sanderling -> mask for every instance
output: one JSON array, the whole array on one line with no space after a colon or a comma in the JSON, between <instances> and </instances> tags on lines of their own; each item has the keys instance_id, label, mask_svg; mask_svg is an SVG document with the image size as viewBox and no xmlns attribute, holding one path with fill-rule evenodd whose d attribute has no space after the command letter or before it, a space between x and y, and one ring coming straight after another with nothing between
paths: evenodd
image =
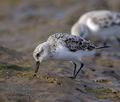
<instances>
[{"instance_id":1,"label":"sanderling","mask_svg":"<svg viewBox=\"0 0 120 102\"><path fill-rule=\"evenodd\" d=\"M119 36L120 32L120 13L112 11L102 10L100 11L93 11L86 13L80 17L80 19L72 26L71 30L71 34L74 35L79 35L84 38L85 38L92 35L96 36L103 39L104 43L106 44L108 40L114 39L118 38L116 39L120 42Z\"/></svg>"},{"instance_id":2,"label":"sanderling","mask_svg":"<svg viewBox=\"0 0 120 102\"><path fill-rule=\"evenodd\" d=\"M39 66L42 61L49 60L61 60L72 61L74 65L74 69L73 76L70 78L76 78L76 77L79 72L83 67L84 64L83 63L81 59L81 58L85 56L89 56L89 51L91 55L91 51L95 52L94 51L95 49L99 49L108 47L109 46L98 47L94 44L92 42L88 41L83 38L82 38L79 36L72 35L68 34L61 33L57 33L55 34L54 34L50 36L49 37L47 41L43 43L38 45L35 49L33 53L33 56L36 62L36 67L34 75L35 77L37 72L38 72ZM76 68L78 64L78 61L81 65L77 72L76 69Z\"/></svg>"}]
</instances>

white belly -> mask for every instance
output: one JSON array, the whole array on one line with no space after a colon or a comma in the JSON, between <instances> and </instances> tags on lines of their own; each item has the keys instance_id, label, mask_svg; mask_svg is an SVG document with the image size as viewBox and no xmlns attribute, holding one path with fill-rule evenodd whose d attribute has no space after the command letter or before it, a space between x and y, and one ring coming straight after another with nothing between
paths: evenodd
<instances>
[{"instance_id":1,"label":"white belly","mask_svg":"<svg viewBox=\"0 0 120 102\"><path fill-rule=\"evenodd\" d=\"M56 60L60 60L73 61L80 61L82 57L83 58L85 56L90 56L94 54L96 52L94 51L84 51L80 50L75 52L72 52L65 48L66 47L62 47L58 49L57 49L55 53L53 55L53 59Z\"/></svg>"}]
</instances>

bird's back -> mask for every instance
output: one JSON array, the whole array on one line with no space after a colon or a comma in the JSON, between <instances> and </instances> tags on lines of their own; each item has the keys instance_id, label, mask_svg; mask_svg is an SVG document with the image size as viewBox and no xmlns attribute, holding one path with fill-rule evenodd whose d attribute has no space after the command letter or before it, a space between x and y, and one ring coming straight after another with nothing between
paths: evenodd
<instances>
[{"instance_id":1,"label":"bird's back","mask_svg":"<svg viewBox=\"0 0 120 102\"><path fill-rule=\"evenodd\" d=\"M52 46L56 47L55 48L60 45L64 46L65 47L70 51L75 52L79 50L84 50L82 51L87 50L93 50L95 47L95 45L89 41L88 41L84 39L79 36L76 36L68 34L61 33L57 33L52 35L48 38L47 42L51 45L50 46L54 47Z\"/></svg>"},{"instance_id":2,"label":"bird's back","mask_svg":"<svg viewBox=\"0 0 120 102\"><path fill-rule=\"evenodd\" d=\"M83 29L86 29L86 32L82 33L85 34L87 33L88 34L84 37L86 37L91 34L92 34L102 37L107 38L112 36L110 35L114 36L115 34L119 34L120 30L120 13L118 12L111 11L105 10L101 10L99 11L93 11L83 14L78 21L75 26L73 30L76 30L76 32L80 32L80 27L77 26L82 26L82 24L85 28ZM81 37L81 34L80 35Z\"/></svg>"}]
</instances>

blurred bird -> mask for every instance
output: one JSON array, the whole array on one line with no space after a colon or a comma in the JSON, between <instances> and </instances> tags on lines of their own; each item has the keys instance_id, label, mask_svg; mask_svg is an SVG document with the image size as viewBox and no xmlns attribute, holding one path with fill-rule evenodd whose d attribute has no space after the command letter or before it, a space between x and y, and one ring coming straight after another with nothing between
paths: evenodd
<instances>
[{"instance_id":1,"label":"blurred bird","mask_svg":"<svg viewBox=\"0 0 120 102\"><path fill-rule=\"evenodd\" d=\"M77 22L73 25L71 29L71 33L72 35L76 35L79 36L79 35L84 38L88 38L86 37L91 36L93 35L103 40L104 42L104 44L105 46L108 41L109 40L116 39L120 44L120 37L119 39L120 35L120 13L118 12L111 11L105 10L99 10L97 11L93 11L83 14Z\"/></svg>"}]
</instances>

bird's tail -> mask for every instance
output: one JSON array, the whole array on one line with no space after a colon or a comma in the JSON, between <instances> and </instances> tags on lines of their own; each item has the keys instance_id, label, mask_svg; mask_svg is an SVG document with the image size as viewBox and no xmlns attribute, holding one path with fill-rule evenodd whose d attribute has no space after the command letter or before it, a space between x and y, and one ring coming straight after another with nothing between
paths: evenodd
<instances>
[{"instance_id":1,"label":"bird's tail","mask_svg":"<svg viewBox=\"0 0 120 102\"><path fill-rule=\"evenodd\" d=\"M97 47L94 49L100 49L112 47L108 45L104 45L106 46Z\"/></svg>"}]
</instances>

